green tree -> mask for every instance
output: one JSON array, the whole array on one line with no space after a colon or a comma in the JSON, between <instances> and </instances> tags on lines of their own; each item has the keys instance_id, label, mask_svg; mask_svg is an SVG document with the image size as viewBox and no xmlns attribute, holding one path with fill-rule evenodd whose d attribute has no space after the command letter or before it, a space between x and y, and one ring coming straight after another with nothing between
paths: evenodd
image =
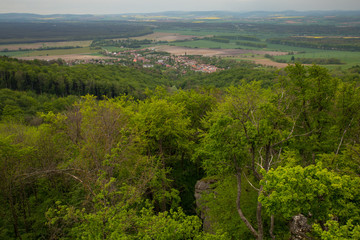
<instances>
[{"instance_id":1,"label":"green tree","mask_svg":"<svg viewBox=\"0 0 360 240\"><path fill-rule=\"evenodd\" d=\"M261 88L259 83L254 82L238 87L229 88L224 101L219 106L217 110L212 113L209 121L210 127L209 132L204 136L203 145L197 153L203 158L203 166L208 175L229 174L235 174L237 181L237 212L242 220L257 239L262 239L265 237L261 203L257 202L256 218L257 226L256 229L244 214L241 202L242 186L242 176L248 174L250 168L253 177L249 178L254 180L254 183L248 182L261 194L263 186L258 182L262 179L262 173L258 170L263 169L267 172L271 167L276 166L281 154L283 145L288 141L294 137L294 128L296 124L296 117L288 113L286 106L279 99L280 94L271 92ZM271 217L270 231L270 235L273 235L274 223L273 217Z\"/></svg>"},{"instance_id":2,"label":"green tree","mask_svg":"<svg viewBox=\"0 0 360 240\"><path fill-rule=\"evenodd\" d=\"M335 102L338 80L330 76L327 69L315 65L311 66L304 66L297 63L284 68L287 76L280 78L281 89L283 90L281 101L288 106L288 111L297 116L297 123L294 129L295 135L302 135L307 134L308 138L301 138L296 141L292 147L298 150L303 157L304 164L314 163L316 154L323 152L329 152L334 151L338 136L331 131L335 118L331 115L334 111ZM313 144L308 144L309 139Z\"/></svg>"},{"instance_id":3,"label":"green tree","mask_svg":"<svg viewBox=\"0 0 360 240\"><path fill-rule=\"evenodd\" d=\"M183 106L178 103L172 103L165 99L159 99L155 96L139 103L137 112L132 119L134 126L136 129L145 145L145 154L159 159L161 166L161 170L158 174L159 183L153 183L156 185L161 184L155 188L160 188L153 193L156 200L160 202L160 207L164 212L166 209L167 202L177 195L173 195L178 191L171 188L171 182L173 179L169 178L171 169L173 162L180 161L183 154L189 147L190 143L189 138L191 133L189 127L190 121L189 117L185 117L185 110Z\"/></svg>"},{"instance_id":4,"label":"green tree","mask_svg":"<svg viewBox=\"0 0 360 240\"><path fill-rule=\"evenodd\" d=\"M263 191L259 198L260 201L266 209L268 214L271 214L289 219L293 216L300 213L309 218L313 224L316 223L316 231L322 235L321 239L328 239L329 235L333 237L339 234L340 229L344 230L350 227L349 223L353 223L356 227L354 229L355 233L359 226L359 216L360 192L358 188L360 182L360 178L357 176L341 175L325 168L320 164L315 165L310 165L306 167L296 166L286 166L271 170L266 173L263 171L264 177L262 183L264 187ZM325 231L325 223L331 228ZM335 229L338 233L331 233ZM339 224L342 225L339 230Z\"/></svg>"}]
</instances>

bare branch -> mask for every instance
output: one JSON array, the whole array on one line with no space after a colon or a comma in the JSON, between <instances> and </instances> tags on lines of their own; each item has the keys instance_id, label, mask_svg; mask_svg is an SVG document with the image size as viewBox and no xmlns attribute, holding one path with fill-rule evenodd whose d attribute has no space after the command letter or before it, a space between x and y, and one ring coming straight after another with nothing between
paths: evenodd
<instances>
[{"instance_id":1,"label":"bare branch","mask_svg":"<svg viewBox=\"0 0 360 240\"><path fill-rule=\"evenodd\" d=\"M351 146L350 147L358 156L359 157L360 157L360 153Z\"/></svg>"},{"instance_id":2,"label":"bare branch","mask_svg":"<svg viewBox=\"0 0 360 240\"><path fill-rule=\"evenodd\" d=\"M256 191L260 191L260 189L256 188L249 180L246 175L245 172L243 174L250 186L256 190Z\"/></svg>"},{"instance_id":3,"label":"bare branch","mask_svg":"<svg viewBox=\"0 0 360 240\"><path fill-rule=\"evenodd\" d=\"M23 180L27 179L31 177L46 175L51 174L64 174L69 176L73 178L82 184L88 189L93 196L95 196L94 192L92 190L88 184L87 184L82 180L78 177L73 174L69 173L72 172L85 172L84 170L78 169L71 168L67 169L52 169L48 170L38 171L33 172L24 174L17 176L18 180Z\"/></svg>"},{"instance_id":4,"label":"bare branch","mask_svg":"<svg viewBox=\"0 0 360 240\"><path fill-rule=\"evenodd\" d=\"M260 164L261 168L263 168L263 160L264 160L262 155L261 152L263 147L262 146L259 150Z\"/></svg>"},{"instance_id":5,"label":"bare branch","mask_svg":"<svg viewBox=\"0 0 360 240\"><path fill-rule=\"evenodd\" d=\"M287 138L280 141L276 143L271 146L272 148L278 145L291 139L292 138L297 137L306 136L312 133L312 131L313 133L315 129L311 130L311 131L304 134L295 135L291 136L289 135Z\"/></svg>"},{"instance_id":6,"label":"bare branch","mask_svg":"<svg viewBox=\"0 0 360 240\"><path fill-rule=\"evenodd\" d=\"M352 118L349 124L346 129L345 129L343 133L339 144L335 155L338 155L339 151L344 139L344 137L347 131L350 127L353 120L353 118Z\"/></svg>"}]
</instances>

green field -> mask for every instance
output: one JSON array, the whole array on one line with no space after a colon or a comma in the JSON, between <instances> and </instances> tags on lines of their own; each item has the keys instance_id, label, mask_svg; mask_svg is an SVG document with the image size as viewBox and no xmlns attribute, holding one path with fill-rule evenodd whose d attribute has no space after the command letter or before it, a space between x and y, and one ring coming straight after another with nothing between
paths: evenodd
<instances>
[{"instance_id":1,"label":"green field","mask_svg":"<svg viewBox=\"0 0 360 240\"><path fill-rule=\"evenodd\" d=\"M171 45L187 47L194 48L214 48L233 49L239 47L234 43L223 43L206 40L197 40L193 41L179 42L171 43Z\"/></svg>"},{"instance_id":2,"label":"green field","mask_svg":"<svg viewBox=\"0 0 360 240\"><path fill-rule=\"evenodd\" d=\"M360 64L360 52L340 51L324 50L307 48L303 48L286 46L278 47L278 48L271 46L273 44L269 44L272 50L273 49L277 49L283 51L294 51L295 62L297 57L298 58L336 58L341 60L341 61L345 63L341 65L326 65L326 67L333 68L337 66L340 66L344 68L348 68L352 66ZM285 55L283 56L276 56L275 59L279 59L289 61L291 60L292 55Z\"/></svg>"},{"instance_id":3,"label":"green field","mask_svg":"<svg viewBox=\"0 0 360 240\"><path fill-rule=\"evenodd\" d=\"M90 47L85 47L83 48L63 49L48 50L44 50L24 51L4 52L0 52L0 56L4 55L14 57L26 57L43 56L60 55L79 54L88 54L97 53L98 51L99 50L95 50L88 48Z\"/></svg>"},{"instance_id":4,"label":"green field","mask_svg":"<svg viewBox=\"0 0 360 240\"><path fill-rule=\"evenodd\" d=\"M201 37L202 36L224 35L237 35L240 34L233 31L229 31L231 32L225 30L223 31L216 30L210 31L207 29L194 29L186 30L178 28L173 28L175 29L170 29L166 30L162 29L156 30L154 32L173 33L177 33L183 35L192 35Z\"/></svg>"},{"instance_id":5,"label":"green field","mask_svg":"<svg viewBox=\"0 0 360 240\"><path fill-rule=\"evenodd\" d=\"M233 49L238 48L256 50L279 51L290 52L294 52L294 58L333 58L340 59L345 64L337 65L324 65L329 68L332 68L340 66L343 68L348 68L360 64L360 54L357 52L342 51L326 50L316 49L301 47L295 47L283 45L273 44L267 44L267 48L258 48L246 46L238 45L233 40L229 43L223 43L206 40L195 40L197 41L176 42L170 44L176 46L181 46L193 48L210 48ZM275 59L290 61L292 56L293 55L285 55L281 56L276 56Z\"/></svg>"},{"instance_id":6,"label":"green field","mask_svg":"<svg viewBox=\"0 0 360 240\"><path fill-rule=\"evenodd\" d=\"M274 44L263 42L267 39L278 37L294 36L294 33L288 32L272 32L263 27L265 31L250 32L249 29L243 29L240 27L236 30L225 29L223 30L216 29L212 30L208 28L201 29L197 29L193 23L192 27L186 30L175 27L166 29L162 28L156 30L160 32L176 33L186 35L192 35L201 37L206 36L216 36L220 38L223 36L232 36L236 35L249 36L255 36L263 41L253 43L267 43L267 48L259 48L241 45L237 45L236 41L232 40L228 43L224 43L205 40L178 42L171 43L171 45L188 47L193 48L210 48L233 49L238 48L256 50L279 51L288 52L290 54L294 51L294 58L334 58L339 59L345 64L337 65L324 65L325 67L332 68L340 67L343 68L348 68L352 66L360 64L360 55L358 52L344 51L326 50L302 47L298 47L276 44ZM276 56L275 59L288 61L290 62L292 55L285 55L283 56ZM238 24L235 21L234 26Z\"/></svg>"}]
</instances>

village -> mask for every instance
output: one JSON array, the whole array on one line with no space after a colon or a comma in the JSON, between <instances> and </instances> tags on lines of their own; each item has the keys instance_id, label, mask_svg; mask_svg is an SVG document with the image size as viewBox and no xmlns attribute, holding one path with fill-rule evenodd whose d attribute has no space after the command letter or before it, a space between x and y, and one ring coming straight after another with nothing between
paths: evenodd
<instances>
[{"instance_id":1,"label":"village","mask_svg":"<svg viewBox=\"0 0 360 240\"><path fill-rule=\"evenodd\" d=\"M102 53L103 55L111 57L115 57L117 62L121 63L124 65L139 65L145 68L161 67L170 68L174 69L179 70L183 73L190 71L209 73L212 73L223 69L210 64L202 63L200 60L200 56L187 56L185 52L184 55L171 55L166 52L159 52L152 49L145 49L135 50L131 49L133 50L128 50L116 52L112 52L104 50ZM111 62L114 63L114 61Z\"/></svg>"}]
</instances>

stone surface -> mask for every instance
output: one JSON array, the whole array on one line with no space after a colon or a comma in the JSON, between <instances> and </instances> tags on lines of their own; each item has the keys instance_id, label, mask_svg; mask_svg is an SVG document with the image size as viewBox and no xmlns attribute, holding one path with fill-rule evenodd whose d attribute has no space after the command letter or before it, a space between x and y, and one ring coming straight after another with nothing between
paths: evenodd
<instances>
[{"instance_id":1,"label":"stone surface","mask_svg":"<svg viewBox=\"0 0 360 240\"><path fill-rule=\"evenodd\" d=\"M307 222L307 218L303 215L301 214L297 214L299 215L294 216L291 221L290 224L291 240L296 240L307 239L311 239L305 234L311 231L311 224L310 226Z\"/></svg>"},{"instance_id":2,"label":"stone surface","mask_svg":"<svg viewBox=\"0 0 360 240\"><path fill-rule=\"evenodd\" d=\"M216 182L216 180L210 179L204 179L197 181L197 182L195 186L195 196L197 209L203 222L203 231L212 233L211 222L207 214L208 208L206 205L206 200L205 202L203 198L202 200L202 195L207 194L212 191L213 191L213 187L211 185Z\"/></svg>"}]
</instances>

